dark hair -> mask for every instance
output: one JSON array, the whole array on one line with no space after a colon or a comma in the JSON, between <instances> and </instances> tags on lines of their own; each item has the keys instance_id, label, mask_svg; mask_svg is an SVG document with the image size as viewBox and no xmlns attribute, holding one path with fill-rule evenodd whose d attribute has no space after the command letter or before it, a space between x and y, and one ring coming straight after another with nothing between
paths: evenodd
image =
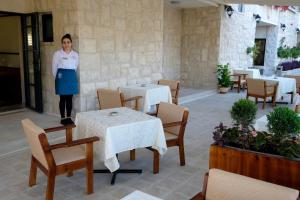
<instances>
[{"instance_id":1,"label":"dark hair","mask_svg":"<svg viewBox=\"0 0 300 200\"><path fill-rule=\"evenodd\" d=\"M62 44L64 39L69 39L72 43L72 39L70 34L65 34L61 39Z\"/></svg>"}]
</instances>

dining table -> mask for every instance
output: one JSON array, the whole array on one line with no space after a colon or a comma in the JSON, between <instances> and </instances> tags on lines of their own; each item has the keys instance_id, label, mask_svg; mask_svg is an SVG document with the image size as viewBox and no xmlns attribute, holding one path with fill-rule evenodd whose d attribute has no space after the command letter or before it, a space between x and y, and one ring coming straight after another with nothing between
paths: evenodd
<instances>
[{"instance_id":1,"label":"dining table","mask_svg":"<svg viewBox=\"0 0 300 200\"><path fill-rule=\"evenodd\" d=\"M259 78L261 77L259 69L245 68L236 68L232 70L234 71L233 72L236 74L247 74L247 78Z\"/></svg>"},{"instance_id":2,"label":"dining table","mask_svg":"<svg viewBox=\"0 0 300 200\"><path fill-rule=\"evenodd\" d=\"M275 83L279 83L278 84L276 95L276 103L280 103L279 102L286 94L291 93L293 94L293 102L295 102L296 98L296 94L297 88L296 83L296 79L292 78L281 77L271 76L263 76L265 77L261 77L260 79L268 81L269 84Z\"/></svg>"},{"instance_id":3,"label":"dining table","mask_svg":"<svg viewBox=\"0 0 300 200\"><path fill-rule=\"evenodd\" d=\"M98 136L101 141L94 143L94 158L99 161L103 161L107 170L94 170L94 172L105 173L113 173L113 177L111 181L113 185L115 181L115 177L117 173L141 173L141 170L128 170L120 169L120 164L117 155L122 152L133 150L138 148L151 147L157 150L162 156L167 150L166 141L162 123L160 119L146 114L142 112L136 111L126 107L119 108L115 108L83 112L76 113L75 123L76 127L74 131L74 138L78 139L93 136Z\"/></svg>"},{"instance_id":4,"label":"dining table","mask_svg":"<svg viewBox=\"0 0 300 200\"><path fill-rule=\"evenodd\" d=\"M149 112L153 111L155 106L161 102L165 102L172 103L172 97L170 87L165 85L151 84L135 84L133 85L129 85L121 87L120 88L121 91L124 95L125 99L130 98L136 96L141 96L144 98L139 99L138 110L139 110L146 113Z\"/></svg>"}]
</instances>

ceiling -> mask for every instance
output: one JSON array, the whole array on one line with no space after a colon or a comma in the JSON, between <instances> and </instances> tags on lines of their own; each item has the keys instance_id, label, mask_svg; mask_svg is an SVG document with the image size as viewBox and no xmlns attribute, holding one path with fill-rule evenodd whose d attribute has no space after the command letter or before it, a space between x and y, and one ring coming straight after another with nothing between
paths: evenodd
<instances>
[{"instance_id":1,"label":"ceiling","mask_svg":"<svg viewBox=\"0 0 300 200\"><path fill-rule=\"evenodd\" d=\"M246 4L251 4L270 5L278 5L293 6L291 5L298 6L296 5L300 6L300 0L168 0L173 6L181 8L190 8L197 7L214 6L218 6L221 4L237 4L241 3Z\"/></svg>"}]
</instances>

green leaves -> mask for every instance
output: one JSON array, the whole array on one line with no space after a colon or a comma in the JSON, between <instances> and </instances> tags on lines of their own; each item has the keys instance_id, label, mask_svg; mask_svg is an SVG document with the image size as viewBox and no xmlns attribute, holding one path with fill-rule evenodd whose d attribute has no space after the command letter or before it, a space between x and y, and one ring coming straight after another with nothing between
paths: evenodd
<instances>
[{"instance_id":1,"label":"green leaves","mask_svg":"<svg viewBox=\"0 0 300 200\"><path fill-rule=\"evenodd\" d=\"M279 108L275 108L273 112L269 113L267 116L268 122L267 126L270 132L274 134L275 137L280 138L298 136L300 132L300 118L296 112L292 110L287 107L277 107Z\"/></svg>"},{"instance_id":2,"label":"green leaves","mask_svg":"<svg viewBox=\"0 0 300 200\"><path fill-rule=\"evenodd\" d=\"M235 102L231 109L230 113L234 123L243 125L241 126L243 127L247 127L251 124L252 124L254 119L255 119L258 108L256 104L253 102L249 100L245 99L240 99L239 101Z\"/></svg>"},{"instance_id":3,"label":"green leaves","mask_svg":"<svg viewBox=\"0 0 300 200\"><path fill-rule=\"evenodd\" d=\"M225 64L227 65L217 65L217 77L219 86L224 87L229 87L231 86L230 73L229 64Z\"/></svg>"},{"instance_id":4,"label":"green leaves","mask_svg":"<svg viewBox=\"0 0 300 200\"><path fill-rule=\"evenodd\" d=\"M298 45L294 47L289 47L286 45L284 45L285 38L282 38L280 42L280 46L277 50L277 56L282 59L287 59L291 58L296 59L300 57L300 43L296 44Z\"/></svg>"}]
</instances>

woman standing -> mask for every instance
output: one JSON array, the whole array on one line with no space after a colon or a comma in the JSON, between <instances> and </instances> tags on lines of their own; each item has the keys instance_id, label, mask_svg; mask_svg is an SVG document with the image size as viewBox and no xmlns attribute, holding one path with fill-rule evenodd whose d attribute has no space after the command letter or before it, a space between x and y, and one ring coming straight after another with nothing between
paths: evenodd
<instances>
[{"instance_id":1,"label":"woman standing","mask_svg":"<svg viewBox=\"0 0 300 200\"><path fill-rule=\"evenodd\" d=\"M73 95L78 94L78 84L77 79L76 72L78 65L78 53L72 50L72 39L70 34L65 34L61 40L62 45L62 49L55 52L53 56L52 67L53 76L55 77L55 86L56 94L60 96L59 106L61 118L61 124L65 125L74 123L71 118L72 106L72 101ZM65 110L67 111L65 116Z\"/></svg>"}]
</instances>

